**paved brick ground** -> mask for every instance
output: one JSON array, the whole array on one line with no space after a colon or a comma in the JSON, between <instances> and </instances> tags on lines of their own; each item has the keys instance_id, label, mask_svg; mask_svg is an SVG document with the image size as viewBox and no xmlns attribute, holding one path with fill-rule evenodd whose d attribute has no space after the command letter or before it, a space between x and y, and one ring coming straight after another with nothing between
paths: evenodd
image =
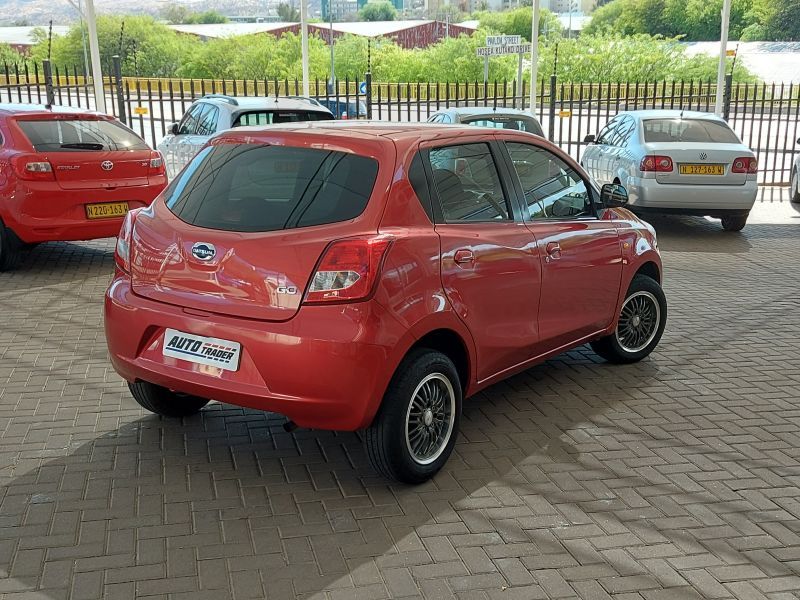
<instances>
[{"instance_id":1,"label":"paved brick ground","mask_svg":"<svg viewBox=\"0 0 800 600\"><path fill-rule=\"evenodd\" d=\"M108 364L101 324L101 298L113 264L111 242L39 246L19 270L0 279L0 599L197 599L296 598L363 599L396 598L525 599L798 598L800 589L800 210L771 196L761 203L743 235L727 234L702 219L658 219L671 317L662 345L649 361L626 367L607 366L584 347L496 386L466 404L462 437L446 470L429 484L414 488L388 485L368 469L357 435L310 432L283 433L280 417L216 405L183 422L167 422L141 412Z\"/></svg>"}]
</instances>

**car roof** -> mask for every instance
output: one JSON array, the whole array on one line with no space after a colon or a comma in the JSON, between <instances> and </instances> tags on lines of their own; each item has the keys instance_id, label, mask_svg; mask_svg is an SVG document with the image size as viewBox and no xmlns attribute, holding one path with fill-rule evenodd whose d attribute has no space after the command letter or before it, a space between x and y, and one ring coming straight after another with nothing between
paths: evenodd
<instances>
[{"instance_id":1,"label":"car roof","mask_svg":"<svg viewBox=\"0 0 800 600\"><path fill-rule=\"evenodd\" d=\"M503 107L459 107L440 110L433 114L442 113L454 114L462 117L485 116L512 116L533 118L537 118L528 112L518 109Z\"/></svg>"},{"instance_id":2,"label":"car roof","mask_svg":"<svg viewBox=\"0 0 800 600\"><path fill-rule=\"evenodd\" d=\"M232 112L238 112L248 110L302 110L328 113L328 109L309 98L297 97L282 97L230 96L218 94L214 94L203 97L197 100L218 106Z\"/></svg>"},{"instance_id":3,"label":"car roof","mask_svg":"<svg viewBox=\"0 0 800 600\"><path fill-rule=\"evenodd\" d=\"M704 119L718 121L722 121L722 118L712 113L684 110L656 109L654 110L642 110L626 111L619 113L629 115L639 120L656 119Z\"/></svg>"},{"instance_id":4,"label":"car roof","mask_svg":"<svg viewBox=\"0 0 800 600\"><path fill-rule=\"evenodd\" d=\"M34 116L57 114L68 115L72 114L78 115L106 116L99 113L85 109L69 107L57 106L49 107L45 105L39 104L0 103L0 114L7 116L19 115Z\"/></svg>"},{"instance_id":5,"label":"car roof","mask_svg":"<svg viewBox=\"0 0 800 600\"><path fill-rule=\"evenodd\" d=\"M541 137L528 133L511 130L488 130L468 125L459 125L424 123L392 123L376 121L318 121L316 122L300 122L262 126L240 127L219 133L216 138L239 140L250 142L266 141L282 134L319 136L323 142L327 139L333 138L369 140L376 142L393 143L407 147L421 143L443 139L447 141L468 138L489 141L491 136L499 135L516 138L520 141L532 142L552 148L556 147Z\"/></svg>"}]
</instances>

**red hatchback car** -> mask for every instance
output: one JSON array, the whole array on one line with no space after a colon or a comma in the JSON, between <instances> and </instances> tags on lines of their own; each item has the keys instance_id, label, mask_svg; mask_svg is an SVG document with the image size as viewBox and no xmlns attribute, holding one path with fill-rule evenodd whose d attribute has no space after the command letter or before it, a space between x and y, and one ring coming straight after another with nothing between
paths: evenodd
<instances>
[{"instance_id":1,"label":"red hatchback car","mask_svg":"<svg viewBox=\"0 0 800 600\"><path fill-rule=\"evenodd\" d=\"M17 104L0 104L0 271L15 267L24 246L41 242L83 240L115 236L128 210L148 206L167 184L163 158L132 131L111 116L75 109Z\"/></svg>"},{"instance_id":2,"label":"red hatchback car","mask_svg":"<svg viewBox=\"0 0 800 600\"><path fill-rule=\"evenodd\" d=\"M105 327L112 363L142 407L161 415L179 417L198 412L210 399L284 414L292 427L365 431L366 450L374 466L384 475L406 482L423 482L443 466L456 442L462 398L570 348L589 342L599 355L613 362L636 362L651 353L662 335L668 307L660 285L662 267L653 229L625 209L626 190L612 184L598 191L574 160L543 139L526 133L461 126L318 123L266 129L245 128L222 133L206 146L150 208L130 212L118 239L115 276L105 296Z\"/></svg>"}]
</instances>

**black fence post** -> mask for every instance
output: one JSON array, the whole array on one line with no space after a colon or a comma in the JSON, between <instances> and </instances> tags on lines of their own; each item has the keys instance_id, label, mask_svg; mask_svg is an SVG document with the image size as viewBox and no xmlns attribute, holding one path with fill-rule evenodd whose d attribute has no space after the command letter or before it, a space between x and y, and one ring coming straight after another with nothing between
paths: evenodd
<instances>
[{"instance_id":1,"label":"black fence post","mask_svg":"<svg viewBox=\"0 0 800 600\"><path fill-rule=\"evenodd\" d=\"M550 80L549 116L549 121L548 138L550 141L554 141L555 126L556 108L557 78L556 74L552 74Z\"/></svg>"},{"instance_id":2,"label":"black fence post","mask_svg":"<svg viewBox=\"0 0 800 600\"><path fill-rule=\"evenodd\" d=\"M372 119L372 75L370 71L367 71L365 75L366 91L366 97L367 117L368 121ZM358 117L358 110L356 110L356 117Z\"/></svg>"},{"instance_id":3,"label":"black fence post","mask_svg":"<svg viewBox=\"0 0 800 600\"><path fill-rule=\"evenodd\" d=\"M119 55L114 55L112 58L112 65L118 109L118 119L123 123L127 124L127 120L123 89L123 82L121 70L121 60Z\"/></svg>"},{"instance_id":4,"label":"black fence post","mask_svg":"<svg viewBox=\"0 0 800 600\"><path fill-rule=\"evenodd\" d=\"M51 106L55 104L55 96L53 82L52 66L50 60L43 60L43 74L45 79L46 101L46 106Z\"/></svg>"},{"instance_id":5,"label":"black fence post","mask_svg":"<svg viewBox=\"0 0 800 600\"><path fill-rule=\"evenodd\" d=\"M732 74L726 74L725 79L725 84L723 100L723 118L728 122L730 115L731 103L733 76Z\"/></svg>"}]
</instances>

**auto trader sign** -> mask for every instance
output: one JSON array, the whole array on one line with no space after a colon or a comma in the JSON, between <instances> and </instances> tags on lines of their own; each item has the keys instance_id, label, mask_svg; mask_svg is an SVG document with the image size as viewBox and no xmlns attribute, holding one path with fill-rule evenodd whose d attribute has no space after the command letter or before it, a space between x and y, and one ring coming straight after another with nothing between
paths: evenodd
<instances>
[{"instance_id":1,"label":"auto trader sign","mask_svg":"<svg viewBox=\"0 0 800 600\"><path fill-rule=\"evenodd\" d=\"M485 57L503 55L531 53L531 43L523 43L520 35L497 35L495 36L487 36L486 41L487 46L483 47L477 48L477 55Z\"/></svg>"}]
</instances>

